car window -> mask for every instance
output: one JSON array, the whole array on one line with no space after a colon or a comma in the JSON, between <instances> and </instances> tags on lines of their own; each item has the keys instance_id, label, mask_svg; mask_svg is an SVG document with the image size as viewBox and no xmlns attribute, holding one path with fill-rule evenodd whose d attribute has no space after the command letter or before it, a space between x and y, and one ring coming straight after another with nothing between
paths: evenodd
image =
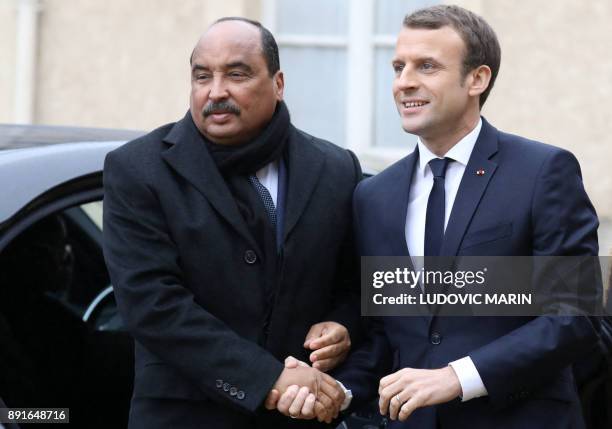
<instances>
[{"instance_id":1,"label":"car window","mask_svg":"<svg viewBox=\"0 0 612 429\"><path fill-rule=\"evenodd\" d=\"M102 222L102 207L103 205L101 200L81 205L80 207L83 211L94 223L101 231L103 229Z\"/></svg>"}]
</instances>

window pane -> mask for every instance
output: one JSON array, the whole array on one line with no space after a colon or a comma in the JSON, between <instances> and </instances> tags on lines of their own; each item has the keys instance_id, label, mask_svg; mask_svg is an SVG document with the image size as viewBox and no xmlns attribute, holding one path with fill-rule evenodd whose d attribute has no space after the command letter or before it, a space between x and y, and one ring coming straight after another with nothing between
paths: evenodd
<instances>
[{"instance_id":1,"label":"window pane","mask_svg":"<svg viewBox=\"0 0 612 429\"><path fill-rule=\"evenodd\" d=\"M416 143L416 137L403 131L392 94L393 72L391 65L391 61L394 52L394 48L377 48L375 57L375 146L388 146L413 147Z\"/></svg>"},{"instance_id":2,"label":"window pane","mask_svg":"<svg viewBox=\"0 0 612 429\"><path fill-rule=\"evenodd\" d=\"M87 214L98 228L102 230L103 226L102 211L102 207L103 205L101 201L91 202L92 203L83 204L81 207L83 211Z\"/></svg>"},{"instance_id":3,"label":"window pane","mask_svg":"<svg viewBox=\"0 0 612 429\"><path fill-rule=\"evenodd\" d=\"M277 34L284 34L332 35L346 35L348 26L348 14L349 0L311 0L307 1L299 0L278 0L277 17Z\"/></svg>"},{"instance_id":4,"label":"window pane","mask_svg":"<svg viewBox=\"0 0 612 429\"><path fill-rule=\"evenodd\" d=\"M376 9L376 17L375 30L376 34L380 34L397 35L401 27L403 19L406 14L421 8L431 6L439 3L439 1L429 0L377 0Z\"/></svg>"},{"instance_id":5,"label":"window pane","mask_svg":"<svg viewBox=\"0 0 612 429\"><path fill-rule=\"evenodd\" d=\"M346 53L344 49L280 47L281 66L285 75L285 99L291 115L292 123L301 129L315 136L329 140L338 145L344 145L345 104L346 90Z\"/></svg>"}]
</instances>

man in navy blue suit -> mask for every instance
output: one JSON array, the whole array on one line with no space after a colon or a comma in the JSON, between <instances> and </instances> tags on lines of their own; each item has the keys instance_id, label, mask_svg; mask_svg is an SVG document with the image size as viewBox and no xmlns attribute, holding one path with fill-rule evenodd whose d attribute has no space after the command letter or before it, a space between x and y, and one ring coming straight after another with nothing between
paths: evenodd
<instances>
[{"instance_id":1,"label":"man in navy blue suit","mask_svg":"<svg viewBox=\"0 0 612 429\"><path fill-rule=\"evenodd\" d=\"M479 115L498 73L502 53L495 33L481 17L457 6L437 6L417 11L404 19L392 63L395 74L393 92L404 130L419 137L415 151L376 176L361 182L354 194L355 224L361 256L597 256L597 215L584 190L578 161L568 151L498 131ZM392 428L578 428L584 425L570 365L595 346L597 339L597 323L584 316L492 317L442 317L434 315L421 317L386 317L373 320L370 341L354 352L336 376L353 394L355 405L378 394L381 414L390 416ZM594 303L599 299L600 288L595 282L587 292Z\"/></svg>"}]
</instances>

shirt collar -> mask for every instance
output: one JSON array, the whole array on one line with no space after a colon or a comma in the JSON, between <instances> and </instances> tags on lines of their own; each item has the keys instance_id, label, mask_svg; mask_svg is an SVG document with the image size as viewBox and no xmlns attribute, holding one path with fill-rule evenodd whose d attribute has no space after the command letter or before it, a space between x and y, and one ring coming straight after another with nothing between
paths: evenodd
<instances>
[{"instance_id":1,"label":"shirt collar","mask_svg":"<svg viewBox=\"0 0 612 429\"><path fill-rule=\"evenodd\" d=\"M465 166L468 162L482 127L482 119L480 118L475 128L471 131L452 147L444 156L448 157ZM419 151L419 162L418 169L421 175L425 176L425 169L431 159L438 158L438 156L431 152L422 142L420 138L417 138L417 143Z\"/></svg>"}]
</instances>

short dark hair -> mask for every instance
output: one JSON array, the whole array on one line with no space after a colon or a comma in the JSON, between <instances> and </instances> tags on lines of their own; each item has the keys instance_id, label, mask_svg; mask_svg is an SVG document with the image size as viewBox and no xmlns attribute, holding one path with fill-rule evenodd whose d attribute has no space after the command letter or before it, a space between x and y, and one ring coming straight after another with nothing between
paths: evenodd
<instances>
[{"instance_id":1,"label":"short dark hair","mask_svg":"<svg viewBox=\"0 0 612 429\"><path fill-rule=\"evenodd\" d=\"M280 63L278 46L274 37L270 31L259 22L254 20L242 17L235 17L223 17L213 22L212 26L218 23L226 21L243 21L256 27L260 30L262 51L268 70L270 77L274 76L280 69ZM193 56L193 51L190 60L190 64L192 64Z\"/></svg>"},{"instance_id":2,"label":"short dark hair","mask_svg":"<svg viewBox=\"0 0 612 429\"><path fill-rule=\"evenodd\" d=\"M496 34L490 26L483 18L472 12L461 7L453 5L438 5L418 10L406 16L403 21L403 26L408 28L427 29L438 29L445 26L450 26L460 35L466 47L466 51L463 63L463 78L470 71L482 65L487 65L491 70L491 79L488 87L480 96L480 107L483 106L493 86L499 71L501 58L501 49Z\"/></svg>"}]
</instances>

